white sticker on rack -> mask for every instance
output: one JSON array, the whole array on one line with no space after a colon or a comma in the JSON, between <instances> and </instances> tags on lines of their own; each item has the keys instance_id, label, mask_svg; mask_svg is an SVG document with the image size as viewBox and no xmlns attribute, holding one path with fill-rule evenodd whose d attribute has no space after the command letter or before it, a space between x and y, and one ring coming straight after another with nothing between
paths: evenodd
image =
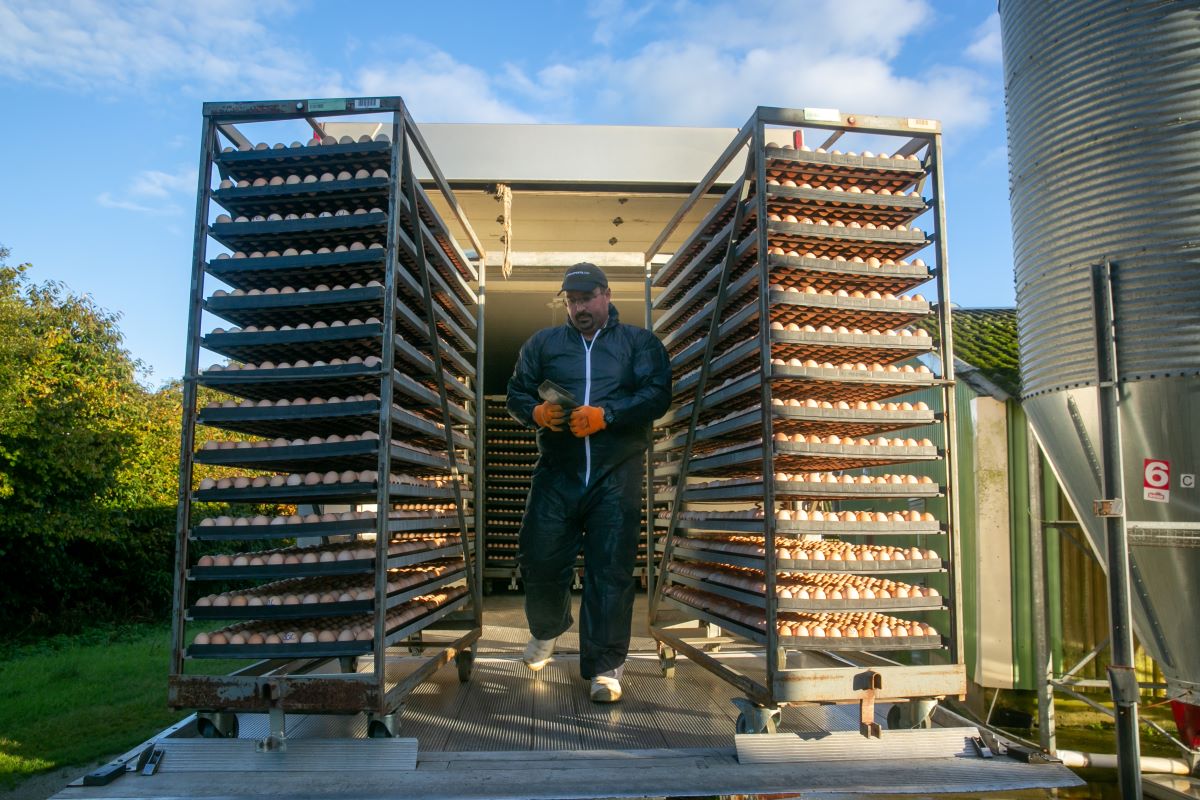
<instances>
[{"instance_id":1,"label":"white sticker on rack","mask_svg":"<svg viewBox=\"0 0 1200 800\"><path fill-rule=\"evenodd\" d=\"M362 98L353 100L353 110L364 110L379 109L381 105L379 98Z\"/></svg>"},{"instance_id":2,"label":"white sticker on rack","mask_svg":"<svg viewBox=\"0 0 1200 800\"><path fill-rule=\"evenodd\" d=\"M938 130L938 124L937 120L930 119L908 118L906 121L908 127L921 130Z\"/></svg>"},{"instance_id":3,"label":"white sticker on rack","mask_svg":"<svg viewBox=\"0 0 1200 800\"><path fill-rule=\"evenodd\" d=\"M840 112L836 109L826 108L804 108L803 113L805 121L820 122L841 122L841 117Z\"/></svg>"}]
</instances>

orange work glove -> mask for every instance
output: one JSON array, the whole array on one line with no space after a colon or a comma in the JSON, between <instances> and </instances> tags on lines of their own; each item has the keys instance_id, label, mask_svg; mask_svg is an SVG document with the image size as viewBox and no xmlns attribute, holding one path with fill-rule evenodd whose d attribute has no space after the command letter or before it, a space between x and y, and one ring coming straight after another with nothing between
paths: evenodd
<instances>
[{"instance_id":1,"label":"orange work glove","mask_svg":"<svg viewBox=\"0 0 1200 800\"><path fill-rule=\"evenodd\" d=\"M534 408L532 415L535 422L539 427L547 427L554 431L563 431L562 425L565 420L566 415L562 406L545 401Z\"/></svg>"},{"instance_id":2,"label":"orange work glove","mask_svg":"<svg viewBox=\"0 0 1200 800\"><path fill-rule=\"evenodd\" d=\"M590 406L580 406L572 411L570 418L570 430L577 437L583 438L603 430L606 426L603 409Z\"/></svg>"}]
</instances>

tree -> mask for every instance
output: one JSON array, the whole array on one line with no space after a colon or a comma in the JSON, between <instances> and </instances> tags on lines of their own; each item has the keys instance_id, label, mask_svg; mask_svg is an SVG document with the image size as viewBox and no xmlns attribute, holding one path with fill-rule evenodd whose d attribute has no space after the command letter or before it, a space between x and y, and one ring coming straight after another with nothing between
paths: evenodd
<instances>
[{"instance_id":1,"label":"tree","mask_svg":"<svg viewBox=\"0 0 1200 800\"><path fill-rule=\"evenodd\" d=\"M31 264L8 265L8 249L0 247L0 618L2 627L19 627L72 613L86 620L95 598L111 595L117 605L140 600L120 587L121 579L105 581L102 570L121 573L145 567L144 558L160 563L164 542L151 547L138 538L152 529L168 535L175 498L179 420L178 391L148 392L136 381L141 366L124 348L117 315L102 310L87 296L72 294L61 282L34 283Z\"/></svg>"}]
</instances>

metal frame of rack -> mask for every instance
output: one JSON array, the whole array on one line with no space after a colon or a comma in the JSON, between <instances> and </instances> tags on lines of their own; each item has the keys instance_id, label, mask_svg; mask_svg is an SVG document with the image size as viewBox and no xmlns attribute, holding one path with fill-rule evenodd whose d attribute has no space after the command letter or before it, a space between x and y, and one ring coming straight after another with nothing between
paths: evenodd
<instances>
[{"instance_id":1,"label":"metal frame of rack","mask_svg":"<svg viewBox=\"0 0 1200 800\"><path fill-rule=\"evenodd\" d=\"M922 725L937 699L966 694L961 618L954 402L940 124L936 121L841 114L832 110L758 108L646 252L647 297L658 286L652 307L664 311L654 328L671 353L677 405L659 422L650 476L653 500L670 505L654 524L664 535L646 538L657 559L650 577L650 620L664 672L670 675L678 652L740 689L738 732L773 732L782 704L860 703L863 735L880 735L873 716L874 702L915 701L898 707L896 724ZM867 582L888 574L946 574L946 596L812 597L807 589L840 576L865 574ZM765 646L765 681L739 672L705 652L705 638L686 638L668 623L668 610ZM852 560L827 560L816 538L915 535L937 537L944 556L874 545ZM742 174L665 264L655 270L651 262L686 215L740 155L746 158ZM842 501L918 500L942 495L946 501L946 520L835 512L829 506ZM855 479L851 471L922 461L941 462L945 476L931 485L901 474L885 483ZM903 623L908 635L892 637L872 611L926 612L934 609L949 621L944 633ZM866 440L866 436L931 423L943 426L945 447ZM889 137L891 157L826 152L847 132ZM941 413L887 402L933 386L941 390ZM941 337L936 347L928 337L892 335L930 312L937 315ZM805 650L835 654L845 667L803 668ZM940 356L941 376L901 365L928 351ZM937 303L929 304L898 296L930 280L936 280ZM802 146L800 128L829 133L817 151ZM935 222L930 235L906 227L927 212ZM903 260L932 246L932 267ZM768 126L797 145L768 146ZM709 509L756 503L761 509L714 512ZM912 664L878 654L910 650ZM879 330L881 335L850 331L850 325ZM867 360L879 362L880 369L860 369Z\"/></svg>"},{"instance_id":2,"label":"metal frame of rack","mask_svg":"<svg viewBox=\"0 0 1200 800\"><path fill-rule=\"evenodd\" d=\"M169 704L197 710L205 735L236 735L236 712L268 712L271 732L259 748L285 748L285 713L368 713L371 736L395 736L397 713L409 693L447 662L456 661L460 679L468 680L481 630L481 506L473 494L481 486L483 322L484 250L400 97L204 104L184 387ZM252 146L238 126L303 119L315 133L309 145ZM331 142L318 118L389 113L390 134ZM305 515L200 518L195 503L295 503ZM297 538L297 546L193 559L191 541L264 541ZM414 176L416 158L427 171L474 249L468 258ZM247 667L225 676L190 674L185 665L201 658L247 659ZM212 441L197 449L197 427L203 425L262 437L228 447ZM196 484L196 462L252 470L250 474ZM189 619L224 619L236 623L187 643ZM251 581L251 588L189 599L205 581ZM402 677L387 674L398 653L423 655ZM198 409L201 385L238 399ZM242 327L201 333L203 311ZM230 359L227 366L200 370L201 347ZM206 275L235 288L205 295ZM233 251L208 258L209 238ZM234 216L209 218L214 202ZM373 659L369 672L356 669L360 655ZM447 633L434 642L422 639L429 630Z\"/></svg>"}]
</instances>

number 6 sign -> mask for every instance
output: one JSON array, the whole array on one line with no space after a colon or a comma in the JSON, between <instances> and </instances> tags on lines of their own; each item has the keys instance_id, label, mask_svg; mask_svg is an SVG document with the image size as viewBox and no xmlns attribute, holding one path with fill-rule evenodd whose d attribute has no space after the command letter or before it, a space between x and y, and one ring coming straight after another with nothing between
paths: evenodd
<instances>
[{"instance_id":1,"label":"number 6 sign","mask_svg":"<svg viewBox=\"0 0 1200 800\"><path fill-rule=\"evenodd\" d=\"M1156 502L1169 502L1170 496L1170 463L1166 460L1145 458L1143 465L1143 496L1145 500Z\"/></svg>"}]
</instances>

